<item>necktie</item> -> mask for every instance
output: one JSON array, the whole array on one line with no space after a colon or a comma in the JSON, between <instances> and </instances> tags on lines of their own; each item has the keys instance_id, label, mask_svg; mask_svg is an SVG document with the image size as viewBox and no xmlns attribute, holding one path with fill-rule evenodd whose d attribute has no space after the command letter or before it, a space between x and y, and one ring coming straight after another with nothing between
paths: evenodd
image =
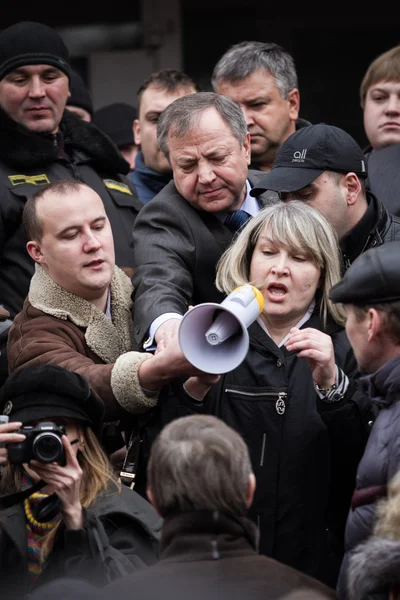
<instances>
[{"instance_id":1,"label":"necktie","mask_svg":"<svg viewBox=\"0 0 400 600\"><path fill-rule=\"evenodd\" d=\"M237 210L227 215L224 221L224 223L232 232L236 232L244 226L251 217L250 214L243 210Z\"/></svg>"}]
</instances>

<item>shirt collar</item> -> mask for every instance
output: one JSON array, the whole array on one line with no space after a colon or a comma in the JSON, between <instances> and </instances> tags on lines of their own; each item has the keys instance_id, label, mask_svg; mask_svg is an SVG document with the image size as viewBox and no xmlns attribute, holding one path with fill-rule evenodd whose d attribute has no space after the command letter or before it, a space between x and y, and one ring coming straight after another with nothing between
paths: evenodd
<instances>
[{"instance_id":1,"label":"shirt collar","mask_svg":"<svg viewBox=\"0 0 400 600\"><path fill-rule=\"evenodd\" d=\"M242 204L239 208L239 210L243 210L253 217L257 215L260 209L257 201L255 197L250 196L250 191L252 187L248 179L246 181L246 195L244 200ZM228 213L227 211L223 211L225 212L215 213L215 215L220 221L224 221Z\"/></svg>"}]
</instances>

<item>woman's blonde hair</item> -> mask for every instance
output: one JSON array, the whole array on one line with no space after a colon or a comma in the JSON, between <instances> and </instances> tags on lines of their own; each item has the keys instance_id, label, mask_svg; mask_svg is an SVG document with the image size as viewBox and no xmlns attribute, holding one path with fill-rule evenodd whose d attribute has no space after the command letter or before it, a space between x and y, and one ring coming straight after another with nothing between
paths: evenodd
<instances>
[{"instance_id":1,"label":"woman's blonde hair","mask_svg":"<svg viewBox=\"0 0 400 600\"><path fill-rule=\"evenodd\" d=\"M77 455L78 461L83 472L80 493L80 500L83 507L87 507L91 506L98 496L107 490L110 493L120 493L121 485L113 472L112 467L108 458L101 446L93 430L89 427L83 427L79 429L83 442L82 446ZM8 463L5 468L1 476L0 489L2 494L10 494L21 490L21 479L24 471L22 465L16 465ZM45 536L41 550L41 561L44 562L52 548L57 531L62 520L61 518L56 527Z\"/></svg>"},{"instance_id":2,"label":"woman's blonde hair","mask_svg":"<svg viewBox=\"0 0 400 600\"><path fill-rule=\"evenodd\" d=\"M327 314L331 315L336 322L344 327L345 322L345 314L341 305L333 304L329 298L329 293L332 286L341 279L340 268L339 249L336 234L326 219L322 216L320 212L301 201L294 200L287 202L278 202L261 210L258 215L251 219L223 255L218 263L216 281L217 288L227 294L231 293L234 289L247 283L257 286L257 282L249 281L252 256L261 233L267 228L272 239L292 252L300 252L310 257L321 270L319 309L321 319L326 325Z\"/></svg>"}]
</instances>

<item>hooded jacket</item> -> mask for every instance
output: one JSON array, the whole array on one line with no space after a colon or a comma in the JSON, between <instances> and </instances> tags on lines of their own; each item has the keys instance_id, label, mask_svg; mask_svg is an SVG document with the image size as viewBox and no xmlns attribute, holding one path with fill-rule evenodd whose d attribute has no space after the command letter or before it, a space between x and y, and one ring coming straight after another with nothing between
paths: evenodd
<instances>
[{"instance_id":1,"label":"hooded jacket","mask_svg":"<svg viewBox=\"0 0 400 600\"><path fill-rule=\"evenodd\" d=\"M380 411L374 423L362 458L357 471L355 492L353 496L353 504L348 516L345 535L345 548L346 552L341 568L337 591L338 597L342 600L348 598L347 588L348 566L353 554L358 551L357 547L365 541L372 533L376 517L376 501L370 499L354 504L354 498L366 497L368 490L375 490L384 489L399 469L400 459L400 355L386 363L372 375L364 379L364 383L373 402L380 407Z\"/></svg>"},{"instance_id":2,"label":"hooded jacket","mask_svg":"<svg viewBox=\"0 0 400 600\"><path fill-rule=\"evenodd\" d=\"M78 180L84 182L98 193L103 202L113 231L117 266L129 269L133 267L131 241L131 231L136 216L141 207L131 183L123 174L129 172L129 166L110 139L94 126L81 120L66 109L57 135L42 135L32 132L16 122L0 109L0 186L1 192L0 215L0 302L13 316L21 310L23 302L28 292L29 283L34 271L34 264L26 250L26 239L22 224L22 214L26 201L40 187L59 180Z\"/></svg>"}]
</instances>

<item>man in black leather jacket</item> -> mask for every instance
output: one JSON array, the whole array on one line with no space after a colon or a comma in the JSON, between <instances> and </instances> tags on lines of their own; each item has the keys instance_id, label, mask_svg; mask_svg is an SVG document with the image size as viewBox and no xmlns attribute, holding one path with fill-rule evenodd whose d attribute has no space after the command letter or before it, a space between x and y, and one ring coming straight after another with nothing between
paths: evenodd
<instances>
[{"instance_id":1,"label":"man in black leather jacket","mask_svg":"<svg viewBox=\"0 0 400 600\"><path fill-rule=\"evenodd\" d=\"M383 205L366 187L365 181L367 176L366 160L362 150L351 136L339 128L322 123L298 130L282 144L277 153L273 168L250 193L255 196L268 190L277 191L283 201L296 199L305 201L323 214L335 229L340 242L344 271L363 251L390 241L400 240L400 220L387 212Z\"/></svg>"}]
</instances>

